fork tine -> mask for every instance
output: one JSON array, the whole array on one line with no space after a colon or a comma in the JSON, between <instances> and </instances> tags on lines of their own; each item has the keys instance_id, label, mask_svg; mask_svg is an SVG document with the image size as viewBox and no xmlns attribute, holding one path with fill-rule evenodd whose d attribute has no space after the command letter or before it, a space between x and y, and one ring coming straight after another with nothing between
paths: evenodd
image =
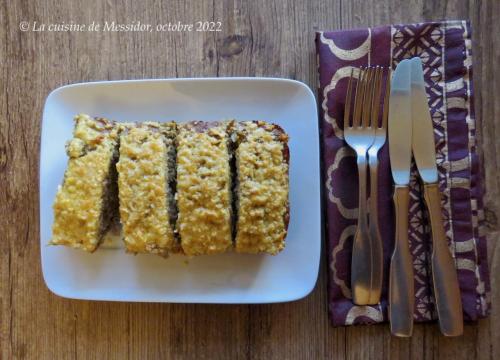
<instances>
[{"instance_id":1,"label":"fork tine","mask_svg":"<svg viewBox=\"0 0 500 360\"><path fill-rule=\"evenodd\" d=\"M382 68L378 66L375 68L374 83L374 94L372 99L371 108L371 125L375 128L379 128L379 119L380 97L381 89L382 81L381 83Z\"/></svg>"},{"instance_id":2,"label":"fork tine","mask_svg":"<svg viewBox=\"0 0 500 360\"><path fill-rule=\"evenodd\" d=\"M391 70L392 69L388 68L386 79L386 85L385 92L383 109L382 126L383 129L387 129L388 115L389 102L391 82Z\"/></svg>"},{"instance_id":3,"label":"fork tine","mask_svg":"<svg viewBox=\"0 0 500 360\"><path fill-rule=\"evenodd\" d=\"M356 87L355 96L354 107L353 122L352 127L356 127L360 126L361 114L361 107L364 88L365 70L362 68L359 69L358 79Z\"/></svg>"},{"instance_id":4,"label":"fork tine","mask_svg":"<svg viewBox=\"0 0 500 360\"><path fill-rule=\"evenodd\" d=\"M370 126L370 113L371 103L373 95L373 68L369 67L367 70L367 75L366 79L364 83L364 95L362 103L363 112L362 113L362 126L366 128Z\"/></svg>"},{"instance_id":5,"label":"fork tine","mask_svg":"<svg viewBox=\"0 0 500 360\"><path fill-rule=\"evenodd\" d=\"M346 98L345 102L344 117L344 129L347 129L350 125L350 121L351 101L351 94L352 88L353 72L354 68L351 68L351 73L348 84Z\"/></svg>"}]
</instances>

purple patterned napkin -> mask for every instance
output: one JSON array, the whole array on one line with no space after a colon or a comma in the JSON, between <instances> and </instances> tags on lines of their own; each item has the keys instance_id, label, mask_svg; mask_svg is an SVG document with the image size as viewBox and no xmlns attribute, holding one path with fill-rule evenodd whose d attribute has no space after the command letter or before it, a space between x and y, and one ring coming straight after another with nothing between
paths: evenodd
<instances>
[{"instance_id":1,"label":"purple patterned napkin","mask_svg":"<svg viewBox=\"0 0 500 360\"><path fill-rule=\"evenodd\" d=\"M353 66L379 65L394 68L403 59L418 56L423 60L427 94L434 126L440 189L442 193L442 211L446 233L457 267L465 320L475 320L489 313L489 279L484 231L483 196L483 179L476 148L476 136L473 97L470 24L464 21L448 21L442 22L388 26L366 29L317 33L316 42L319 65L319 101L322 135L323 176L326 217L326 230L329 272L329 311L334 326L387 321L387 303L388 273L394 238L394 218L392 200L392 186L387 143L379 154L379 222L384 244L384 286L381 303L375 306L355 306L351 300L350 280L351 249L357 214L357 170L354 152L344 143L342 126L347 80ZM416 298L414 316L416 322L436 319L430 270L430 230L423 202L422 190L416 177L416 168L413 164L411 179L409 225L410 248L413 256L415 294Z\"/></svg>"}]
</instances>

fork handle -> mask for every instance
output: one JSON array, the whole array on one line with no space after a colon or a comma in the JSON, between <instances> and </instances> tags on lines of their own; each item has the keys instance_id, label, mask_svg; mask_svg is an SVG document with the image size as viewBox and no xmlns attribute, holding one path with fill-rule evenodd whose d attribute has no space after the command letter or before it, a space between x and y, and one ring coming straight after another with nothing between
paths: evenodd
<instances>
[{"instance_id":1,"label":"fork handle","mask_svg":"<svg viewBox=\"0 0 500 360\"><path fill-rule=\"evenodd\" d=\"M433 248L431 257L434 294L441 332L446 336L460 336L463 332L463 318L460 292L455 265L448 246L442 220L440 191L437 183L424 184L424 198L428 208L431 225L432 238Z\"/></svg>"},{"instance_id":2,"label":"fork handle","mask_svg":"<svg viewBox=\"0 0 500 360\"><path fill-rule=\"evenodd\" d=\"M379 228L378 215L378 151L369 151L368 153L370 174L370 196L369 219L369 230L371 246L372 270L372 274L370 300L370 304L375 304L380 302L383 278L383 246Z\"/></svg>"},{"instance_id":3,"label":"fork handle","mask_svg":"<svg viewBox=\"0 0 500 360\"><path fill-rule=\"evenodd\" d=\"M414 284L412 259L409 247L408 236L409 186L395 186L393 201L394 199L396 221L394 250L391 260L389 286L389 314L391 334L400 337L411 337L413 328L414 296Z\"/></svg>"},{"instance_id":4,"label":"fork handle","mask_svg":"<svg viewBox=\"0 0 500 360\"><path fill-rule=\"evenodd\" d=\"M359 191L358 221L353 244L351 270L351 285L353 297L353 302L358 305L366 305L370 304L371 283L372 271L371 248L367 223L366 202L367 163L366 158L366 152L358 154L357 160L359 179L358 183Z\"/></svg>"}]
</instances>

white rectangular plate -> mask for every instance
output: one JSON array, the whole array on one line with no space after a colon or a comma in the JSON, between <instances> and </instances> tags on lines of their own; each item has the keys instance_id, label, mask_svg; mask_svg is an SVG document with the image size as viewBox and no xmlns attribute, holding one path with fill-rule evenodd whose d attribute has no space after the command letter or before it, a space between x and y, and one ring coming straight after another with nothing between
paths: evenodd
<instances>
[{"instance_id":1,"label":"white rectangular plate","mask_svg":"<svg viewBox=\"0 0 500 360\"><path fill-rule=\"evenodd\" d=\"M284 79L258 78L207 78L203 79L175 79L99 82L70 85L56 89L47 97L43 115L41 146L40 185L41 252L43 276L49 289L56 294L68 298L100 300L198 303L265 303L298 300L312 291L317 279L321 251L320 216L319 140L316 101L310 89L301 82ZM192 258L176 255L167 259L147 254L134 256L125 253L123 249L99 249L93 254L60 246L48 246L53 218L52 205L58 186L62 181L67 162L64 143L72 137L73 118L78 112L120 121L213 120L229 119L248 120L261 119L281 125L290 136L290 189L291 219L285 248L278 256L237 254L233 253Z\"/></svg>"}]
</instances>

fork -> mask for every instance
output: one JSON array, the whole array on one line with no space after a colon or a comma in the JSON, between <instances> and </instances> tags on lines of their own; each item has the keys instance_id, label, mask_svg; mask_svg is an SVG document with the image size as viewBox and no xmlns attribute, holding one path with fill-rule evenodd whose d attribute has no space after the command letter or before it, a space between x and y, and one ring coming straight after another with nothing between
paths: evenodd
<instances>
[{"instance_id":1,"label":"fork","mask_svg":"<svg viewBox=\"0 0 500 360\"><path fill-rule=\"evenodd\" d=\"M372 103L374 88L374 68L359 69L358 82L356 87L352 125L350 121L353 69L348 84L344 117L344 138L348 145L356 152L359 177L359 189L358 222L354 238L352 253L351 276L351 283L353 302L358 305L365 305L370 304L372 280L372 260L370 236L368 228L366 198L367 164L367 154L375 139L375 130L370 114L374 103Z\"/></svg>"},{"instance_id":2,"label":"fork","mask_svg":"<svg viewBox=\"0 0 500 360\"><path fill-rule=\"evenodd\" d=\"M375 71L375 92L372 104L372 126L375 127L375 139L368 151L368 161L370 172L370 191L369 214L369 232L371 244L372 268L372 277L369 304L375 304L379 302L381 297L383 276L383 248L382 241L378 224L378 152L386 142L386 138L388 117L388 105L390 90L390 70L388 70L386 79L385 92L383 96L384 103L382 117L380 126L378 121L380 104L380 98L382 87L383 68L377 67Z\"/></svg>"}]
</instances>

